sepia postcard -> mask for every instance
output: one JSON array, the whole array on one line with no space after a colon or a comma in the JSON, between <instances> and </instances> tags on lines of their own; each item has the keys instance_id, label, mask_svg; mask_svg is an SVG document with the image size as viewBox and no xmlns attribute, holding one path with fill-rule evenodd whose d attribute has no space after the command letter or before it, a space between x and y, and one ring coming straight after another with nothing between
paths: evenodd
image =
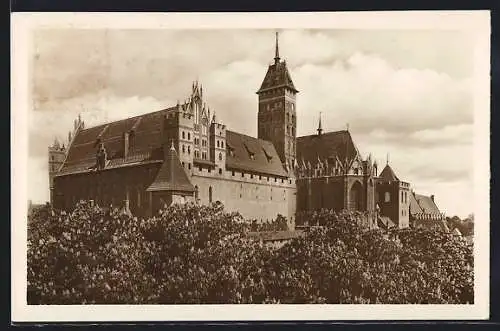
<instances>
[{"instance_id":1,"label":"sepia postcard","mask_svg":"<svg viewBox=\"0 0 500 331\"><path fill-rule=\"evenodd\" d=\"M410 12L113 14L109 13L18 13L12 15L12 318L13 322L179 321L476 320L489 318L489 213L490 17L487 11Z\"/></svg>"}]
</instances>

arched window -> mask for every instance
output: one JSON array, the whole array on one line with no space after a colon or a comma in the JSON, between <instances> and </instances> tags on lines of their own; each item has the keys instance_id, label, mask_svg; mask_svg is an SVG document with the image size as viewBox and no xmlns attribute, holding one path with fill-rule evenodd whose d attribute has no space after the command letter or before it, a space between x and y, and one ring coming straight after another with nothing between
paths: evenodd
<instances>
[{"instance_id":1,"label":"arched window","mask_svg":"<svg viewBox=\"0 0 500 331\"><path fill-rule=\"evenodd\" d=\"M188 132L188 140L190 140L190 132Z\"/></svg>"},{"instance_id":2,"label":"arched window","mask_svg":"<svg viewBox=\"0 0 500 331\"><path fill-rule=\"evenodd\" d=\"M222 158L222 153L219 153L219 159L221 162Z\"/></svg>"},{"instance_id":3,"label":"arched window","mask_svg":"<svg viewBox=\"0 0 500 331\"><path fill-rule=\"evenodd\" d=\"M221 144L221 148L224 148L224 142L222 141L219 143Z\"/></svg>"},{"instance_id":4,"label":"arched window","mask_svg":"<svg viewBox=\"0 0 500 331\"><path fill-rule=\"evenodd\" d=\"M222 170L223 169L219 168L219 174L222 175Z\"/></svg>"},{"instance_id":5,"label":"arched window","mask_svg":"<svg viewBox=\"0 0 500 331\"><path fill-rule=\"evenodd\" d=\"M390 194L389 192L385 192L385 197L384 201L386 202L390 202Z\"/></svg>"},{"instance_id":6,"label":"arched window","mask_svg":"<svg viewBox=\"0 0 500 331\"><path fill-rule=\"evenodd\" d=\"M208 191L209 195L209 203L212 203L213 195L212 197L213 191L212 193L212 188L210 185L209 189L209 193Z\"/></svg>"},{"instance_id":7,"label":"arched window","mask_svg":"<svg viewBox=\"0 0 500 331\"><path fill-rule=\"evenodd\" d=\"M185 153L185 145L182 145L182 152Z\"/></svg>"},{"instance_id":8,"label":"arched window","mask_svg":"<svg viewBox=\"0 0 500 331\"><path fill-rule=\"evenodd\" d=\"M190 146L188 146L188 150L187 148L188 151L189 156L190 154Z\"/></svg>"},{"instance_id":9,"label":"arched window","mask_svg":"<svg viewBox=\"0 0 500 331\"><path fill-rule=\"evenodd\" d=\"M185 133L186 132L182 131L182 139L185 139Z\"/></svg>"},{"instance_id":10,"label":"arched window","mask_svg":"<svg viewBox=\"0 0 500 331\"><path fill-rule=\"evenodd\" d=\"M401 192L401 203L404 203L404 192Z\"/></svg>"},{"instance_id":11,"label":"arched window","mask_svg":"<svg viewBox=\"0 0 500 331\"><path fill-rule=\"evenodd\" d=\"M220 145L219 140L217 140L217 146L219 149Z\"/></svg>"}]
</instances>

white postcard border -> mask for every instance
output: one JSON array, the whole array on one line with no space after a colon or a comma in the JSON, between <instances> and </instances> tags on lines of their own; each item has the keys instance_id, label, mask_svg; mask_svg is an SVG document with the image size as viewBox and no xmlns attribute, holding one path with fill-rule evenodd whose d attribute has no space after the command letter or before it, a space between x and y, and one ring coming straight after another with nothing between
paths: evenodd
<instances>
[{"instance_id":1,"label":"white postcard border","mask_svg":"<svg viewBox=\"0 0 500 331\"><path fill-rule=\"evenodd\" d=\"M470 11L408 12L281 13L153 13L12 13L12 44L11 53L12 63L11 150L12 170L11 183L12 207L11 230L12 320L17 322L82 321L155 321L308 320L467 320L485 319L489 317L489 160L490 58L490 15L488 11ZM28 110L30 106L29 58L31 41L29 33L38 28L137 29L222 29L226 28L257 29L327 28L338 29L465 29L477 34L475 53L474 151L475 237L475 303L471 305L145 305L27 306L26 289L27 196Z\"/></svg>"}]
</instances>

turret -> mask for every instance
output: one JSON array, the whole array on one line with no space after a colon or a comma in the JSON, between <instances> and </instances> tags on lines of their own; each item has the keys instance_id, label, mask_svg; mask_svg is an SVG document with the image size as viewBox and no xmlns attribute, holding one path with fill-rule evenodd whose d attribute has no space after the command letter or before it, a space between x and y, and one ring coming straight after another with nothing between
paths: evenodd
<instances>
[{"instance_id":1,"label":"turret","mask_svg":"<svg viewBox=\"0 0 500 331\"><path fill-rule=\"evenodd\" d=\"M226 157L226 126L221 123L217 123L217 119L214 113L210 127L210 160L214 162L216 167L216 171L217 175L224 175L225 171Z\"/></svg>"}]
</instances>

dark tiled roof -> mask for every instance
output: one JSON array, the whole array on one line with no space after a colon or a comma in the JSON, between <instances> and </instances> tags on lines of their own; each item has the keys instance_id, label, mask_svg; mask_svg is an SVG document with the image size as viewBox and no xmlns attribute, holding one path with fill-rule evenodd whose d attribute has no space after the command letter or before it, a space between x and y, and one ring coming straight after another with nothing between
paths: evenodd
<instances>
[{"instance_id":1,"label":"dark tiled roof","mask_svg":"<svg viewBox=\"0 0 500 331\"><path fill-rule=\"evenodd\" d=\"M410 193L410 198L409 196L410 202L410 215L413 215L422 214L423 212L415 198L414 194L412 193Z\"/></svg>"},{"instance_id":2,"label":"dark tiled roof","mask_svg":"<svg viewBox=\"0 0 500 331\"><path fill-rule=\"evenodd\" d=\"M285 86L297 92L294 85L287 67L286 62L283 61L270 65L264 79L258 92L259 93L267 89L281 86Z\"/></svg>"},{"instance_id":3,"label":"dark tiled roof","mask_svg":"<svg viewBox=\"0 0 500 331\"><path fill-rule=\"evenodd\" d=\"M439 208L437 206L431 197L426 196L417 194L415 194L415 198L423 212L427 214L440 214Z\"/></svg>"},{"instance_id":4,"label":"dark tiled roof","mask_svg":"<svg viewBox=\"0 0 500 331\"><path fill-rule=\"evenodd\" d=\"M308 161L312 164L317 163L318 158L325 159L330 159L334 160L337 156L341 162L344 162L346 158L350 161L356 157L357 151L350 134L347 130L325 133L318 135L313 135L298 137L297 140L296 150L297 154L297 159L299 163L303 160L307 163Z\"/></svg>"},{"instance_id":5,"label":"dark tiled roof","mask_svg":"<svg viewBox=\"0 0 500 331\"><path fill-rule=\"evenodd\" d=\"M77 133L68 151L67 157L58 175L62 175L90 171L96 162L96 153L99 139L104 145L108 158L106 169L111 168L163 160L161 129L163 116L176 108L174 107L163 110L82 130ZM226 159L226 166L232 169L286 177L287 175L273 144L270 142L227 130L227 146L233 148L233 156L229 152ZM129 154L124 159L124 136L125 132L131 132ZM195 162L213 166L214 162L207 160L196 160Z\"/></svg>"},{"instance_id":6,"label":"dark tiled roof","mask_svg":"<svg viewBox=\"0 0 500 331\"><path fill-rule=\"evenodd\" d=\"M244 170L259 173L286 177L288 176L272 143L267 141L231 131L226 131L226 143L228 151L226 158L226 167L231 169Z\"/></svg>"},{"instance_id":7,"label":"dark tiled roof","mask_svg":"<svg viewBox=\"0 0 500 331\"><path fill-rule=\"evenodd\" d=\"M380 174L379 177L385 180L390 181L399 181L399 179L395 174L391 167L387 164Z\"/></svg>"},{"instance_id":8,"label":"dark tiled roof","mask_svg":"<svg viewBox=\"0 0 500 331\"><path fill-rule=\"evenodd\" d=\"M157 174L155 179L152 184L148 187L147 191L171 191L194 192L194 188L181 164L174 147L172 146L169 150L166 158Z\"/></svg>"},{"instance_id":9,"label":"dark tiled roof","mask_svg":"<svg viewBox=\"0 0 500 331\"><path fill-rule=\"evenodd\" d=\"M161 131L162 117L175 108L169 108L139 116L113 122L81 130L75 136L69 148L67 157L61 169L60 175L88 171L95 163L98 138L103 143L106 150L109 162L105 168L122 166L155 160L163 160ZM124 132L132 132L130 140L131 144L128 156L124 158Z\"/></svg>"}]
</instances>

